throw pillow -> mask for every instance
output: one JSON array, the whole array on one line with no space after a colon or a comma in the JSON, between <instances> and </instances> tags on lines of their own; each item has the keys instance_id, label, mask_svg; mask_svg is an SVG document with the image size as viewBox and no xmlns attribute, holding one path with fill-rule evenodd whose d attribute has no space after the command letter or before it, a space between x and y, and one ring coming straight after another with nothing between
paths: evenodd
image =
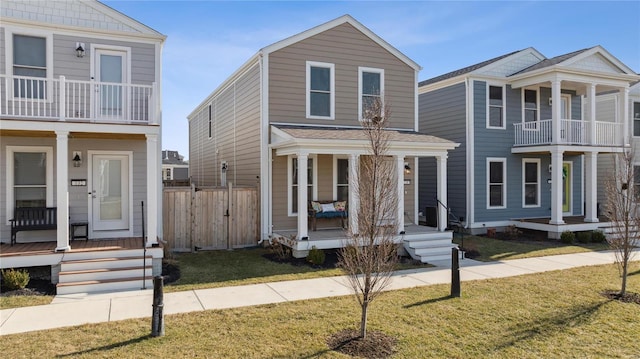
<instances>
[{"instance_id":1,"label":"throw pillow","mask_svg":"<svg viewBox=\"0 0 640 359\"><path fill-rule=\"evenodd\" d=\"M334 203L335 210L340 212L344 212L346 209L346 201L338 201Z\"/></svg>"},{"instance_id":2,"label":"throw pillow","mask_svg":"<svg viewBox=\"0 0 640 359\"><path fill-rule=\"evenodd\" d=\"M334 203L329 203L325 204L321 204L322 210L322 212L335 212L335 208L333 204Z\"/></svg>"},{"instance_id":3,"label":"throw pillow","mask_svg":"<svg viewBox=\"0 0 640 359\"><path fill-rule=\"evenodd\" d=\"M313 210L316 212L321 212L322 210L322 208L319 202L313 201L311 202Z\"/></svg>"}]
</instances>

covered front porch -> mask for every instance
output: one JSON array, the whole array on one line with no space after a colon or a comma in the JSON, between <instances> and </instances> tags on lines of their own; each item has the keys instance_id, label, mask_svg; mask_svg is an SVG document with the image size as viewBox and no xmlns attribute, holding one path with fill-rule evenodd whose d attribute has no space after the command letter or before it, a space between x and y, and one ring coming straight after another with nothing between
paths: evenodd
<instances>
[{"instance_id":1,"label":"covered front porch","mask_svg":"<svg viewBox=\"0 0 640 359\"><path fill-rule=\"evenodd\" d=\"M558 239L564 230L574 232L600 230L605 231L612 225L608 218L604 216L600 216L596 222L589 220L584 216L567 216L563 218L563 224L550 224L550 217L513 219L512 224L519 228L540 231L544 231L548 233L548 237Z\"/></svg>"}]
</instances>

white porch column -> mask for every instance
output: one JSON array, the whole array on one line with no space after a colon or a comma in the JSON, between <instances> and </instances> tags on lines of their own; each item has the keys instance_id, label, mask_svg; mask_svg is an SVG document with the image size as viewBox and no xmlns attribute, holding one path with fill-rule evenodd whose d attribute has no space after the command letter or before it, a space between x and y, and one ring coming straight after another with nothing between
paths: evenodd
<instances>
[{"instance_id":1,"label":"white porch column","mask_svg":"<svg viewBox=\"0 0 640 359\"><path fill-rule=\"evenodd\" d=\"M629 127L629 109L628 105L629 101L629 88L627 87L621 91L621 101L619 113L621 114L622 118L623 129L622 133L623 137L623 143L626 147L630 145Z\"/></svg>"},{"instance_id":2,"label":"white porch column","mask_svg":"<svg viewBox=\"0 0 640 359\"><path fill-rule=\"evenodd\" d=\"M550 224L564 224L562 207L563 195L563 180L562 176L563 158L563 151L554 148L551 152L551 159L552 171L551 175L552 179L551 198L551 217Z\"/></svg>"},{"instance_id":3,"label":"white porch column","mask_svg":"<svg viewBox=\"0 0 640 359\"><path fill-rule=\"evenodd\" d=\"M352 234L358 234L359 229L358 227L359 203L359 155L351 154L349 157L349 201L348 203L349 229Z\"/></svg>"},{"instance_id":4,"label":"white porch column","mask_svg":"<svg viewBox=\"0 0 640 359\"><path fill-rule=\"evenodd\" d=\"M397 227L400 234L404 234L404 170L404 156L396 155L397 185Z\"/></svg>"},{"instance_id":5,"label":"white porch column","mask_svg":"<svg viewBox=\"0 0 640 359\"><path fill-rule=\"evenodd\" d=\"M597 215L597 152L587 152L585 155L585 199L586 203L585 222L599 222Z\"/></svg>"},{"instance_id":6,"label":"white porch column","mask_svg":"<svg viewBox=\"0 0 640 359\"><path fill-rule=\"evenodd\" d=\"M147 246L152 246L158 244L157 238L158 234L158 207L159 203L158 192L158 179L161 175L161 171L158 167L158 135L152 134L146 134L146 152L147 159L146 163L147 173L147 185L145 209L146 211L146 224Z\"/></svg>"},{"instance_id":7,"label":"white porch column","mask_svg":"<svg viewBox=\"0 0 640 359\"><path fill-rule=\"evenodd\" d=\"M561 80L553 80L552 83L552 143L557 144L562 142L561 136L562 128L562 121L561 90Z\"/></svg>"},{"instance_id":8,"label":"white porch column","mask_svg":"<svg viewBox=\"0 0 640 359\"><path fill-rule=\"evenodd\" d=\"M436 157L437 167L437 198L442 204L437 204L438 222L438 231L444 231L448 224L448 211L446 207L448 206L447 191L447 153Z\"/></svg>"},{"instance_id":9,"label":"white porch column","mask_svg":"<svg viewBox=\"0 0 640 359\"><path fill-rule=\"evenodd\" d=\"M590 84L589 89L589 93L588 97L590 118L589 119L590 130L589 143L592 145L596 145L596 84Z\"/></svg>"},{"instance_id":10,"label":"white porch column","mask_svg":"<svg viewBox=\"0 0 640 359\"><path fill-rule=\"evenodd\" d=\"M56 236L57 240L56 251L66 251L71 249L69 242L69 210L68 187L69 180L68 169L68 165L70 160L68 146L68 131L56 131L56 196L57 218L57 229Z\"/></svg>"},{"instance_id":11,"label":"white porch column","mask_svg":"<svg viewBox=\"0 0 640 359\"><path fill-rule=\"evenodd\" d=\"M308 154L299 154L297 158L297 166L298 184L297 188L298 192L298 232L298 240L304 239L308 239L308 212L307 214L308 200L307 196L308 190Z\"/></svg>"}]
</instances>

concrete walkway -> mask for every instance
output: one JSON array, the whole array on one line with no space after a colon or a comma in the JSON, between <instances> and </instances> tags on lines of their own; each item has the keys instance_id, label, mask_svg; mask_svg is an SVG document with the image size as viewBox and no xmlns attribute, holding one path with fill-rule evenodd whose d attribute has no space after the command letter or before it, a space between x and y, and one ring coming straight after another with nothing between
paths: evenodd
<instances>
[{"instance_id":1,"label":"concrete walkway","mask_svg":"<svg viewBox=\"0 0 640 359\"><path fill-rule=\"evenodd\" d=\"M106 322L136 318L151 317L153 290L144 290L98 294L57 295L50 305L6 309L0 311L0 335L3 335L92 323ZM164 294L164 313L168 315L172 314L217 309L222 309L327 297L350 295L352 291L348 286L345 277L322 278L195 290ZM614 254L610 251L560 255L495 262L482 262L466 259L460 261L461 267L460 274L463 281L498 278L585 266L614 263ZM437 284L450 283L451 278L450 261L434 263L436 267L400 271L396 272L388 290L393 290Z\"/></svg>"}]
</instances>

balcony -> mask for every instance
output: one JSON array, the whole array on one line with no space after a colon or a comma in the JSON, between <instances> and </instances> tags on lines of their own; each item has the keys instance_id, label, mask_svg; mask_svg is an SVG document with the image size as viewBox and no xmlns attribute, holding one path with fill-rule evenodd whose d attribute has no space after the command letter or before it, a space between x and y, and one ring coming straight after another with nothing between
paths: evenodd
<instances>
[{"instance_id":1,"label":"balcony","mask_svg":"<svg viewBox=\"0 0 640 359\"><path fill-rule=\"evenodd\" d=\"M548 119L539 121L514 124L514 146L557 145L616 146L623 146L623 128L621 123L597 121L592 126L591 122L579 120L560 119L560 138L554 139L552 133L552 120ZM592 128L596 135L592 136Z\"/></svg>"},{"instance_id":2,"label":"balcony","mask_svg":"<svg viewBox=\"0 0 640 359\"><path fill-rule=\"evenodd\" d=\"M158 103L157 98L158 91L156 84L150 85L139 85L120 83L112 83L89 81L66 80L64 76L54 79L35 77L15 76L0 74L0 117L4 119L37 120L70 121L104 123L137 124L157 124Z\"/></svg>"}]
</instances>

